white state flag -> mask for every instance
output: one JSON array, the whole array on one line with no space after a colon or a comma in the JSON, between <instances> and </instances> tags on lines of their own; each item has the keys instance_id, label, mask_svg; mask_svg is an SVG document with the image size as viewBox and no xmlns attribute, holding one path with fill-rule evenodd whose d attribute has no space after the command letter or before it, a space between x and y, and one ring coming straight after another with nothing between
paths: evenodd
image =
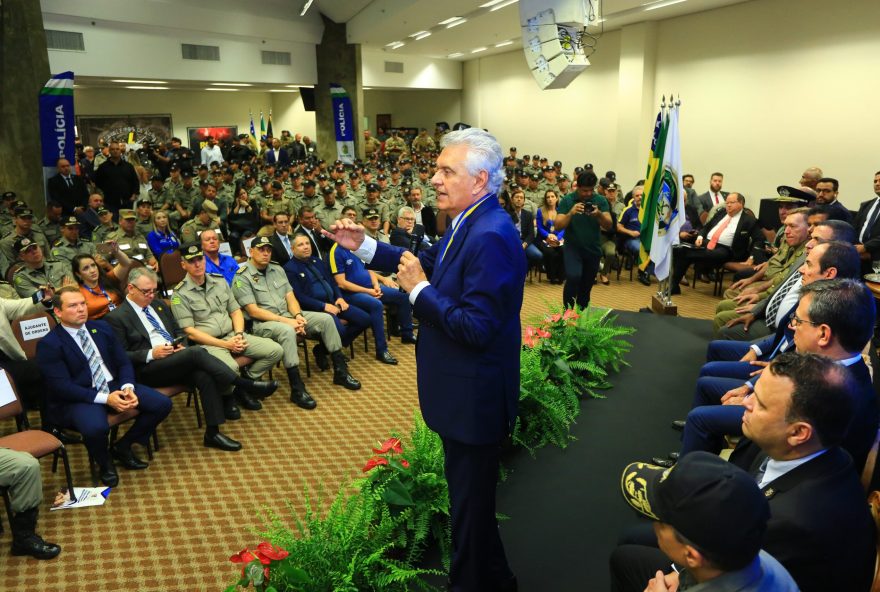
<instances>
[{"instance_id":1,"label":"white state flag","mask_svg":"<svg viewBox=\"0 0 880 592\"><path fill-rule=\"evenodd\" d=\"M685 220L685 212L683 195L679 129L678 124L679 107L677 106L669 111L668 129L661 168L658 172L661 176L660 187L654 228L650 230L654 233L650 251L650 258L654 263L654 273L659 280L666 279L670 274L671 258L671 247L679 243L679 231Z\"/></svg>"}]
</instances>

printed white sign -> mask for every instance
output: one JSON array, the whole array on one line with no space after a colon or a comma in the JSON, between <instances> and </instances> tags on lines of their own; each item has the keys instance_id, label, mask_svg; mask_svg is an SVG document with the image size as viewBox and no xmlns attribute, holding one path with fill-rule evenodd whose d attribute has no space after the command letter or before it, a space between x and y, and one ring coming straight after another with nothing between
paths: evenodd
<instances>
[{"instance_id":1,"label":"printed white sign","mask_svg":"<svg viewBox=\"0 0 880 592\"><path fill-rule=\"evenodd\" d=\"M44 336L50 331L48 319L45 317L41 317L36 319L25 320L20 323L20 325L22 332L22 337L24 341L28 341L42 338Z\"/></svg>"}]
</instances>

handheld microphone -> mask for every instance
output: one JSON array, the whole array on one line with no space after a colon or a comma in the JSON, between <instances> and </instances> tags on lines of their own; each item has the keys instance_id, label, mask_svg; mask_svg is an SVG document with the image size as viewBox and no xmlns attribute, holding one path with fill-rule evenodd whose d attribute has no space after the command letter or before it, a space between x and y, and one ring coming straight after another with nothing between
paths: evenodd
<instances>
[{"instance_id":1,"label":"handheld microphone","mask_svg":"<svg viewBox=\"0 0 880 592\"><path fill-rule=\"evenodd\" d=\"M423 240L423 236L413 231L410 235L408 250L410 252L414 255L417 256ZM402 287L398 287L400 292L406 292Z\"/></svg>"}]
</instances>

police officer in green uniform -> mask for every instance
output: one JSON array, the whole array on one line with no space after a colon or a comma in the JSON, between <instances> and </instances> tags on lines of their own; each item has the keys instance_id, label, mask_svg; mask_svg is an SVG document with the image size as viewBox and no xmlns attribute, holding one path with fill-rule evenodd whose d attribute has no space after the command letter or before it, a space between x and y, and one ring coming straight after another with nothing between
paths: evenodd
<instances>
[{"instance_id":1,"label":"police officer in green uniform","mask_svg":"<svg viewBox=\"0 0 880 592\"><path fill-rule=\"evenodd\" d=\"M407 150L406 142L401 137L400 139L398 130L394 129L391 132L392 135L385 141L385 153L387 158L392 162L396 162Z\"/></svg>"},{"instance_id":2,"label":"police officer in green uniform","mask_svg":"<svg viewBox=\"0 0 880 592\"><path fill-rule=\"evenodd\" d=\"M334 188L328 185L322 191L324 200L322 205L315 209L315 214L324 229L329 229L331 224L333 224L342 217L342 206L336 203L336 193Z\"/></svg>"},{"instance_id":3,"label":"police officer in green uniform","mask_svg":"<svg viewBox=\"0 0 880 592\"><path fill-rule=\"evenodd\" d=\"M235 372L239 372L239 367L233 356L246 356L255 360L245 370L248 377L257 381L282 358L283 351L281 345L265 338L244 334L245 323L243 313L223 275L205 272L205 259L200 244L192 244L179 247L182 259L182 266L187 273L186 278L174 287L171 308L179 326L184 330L190 340L201 345L211 354ZM251 410L262 409L262 404L242 389L236 389L235 394L242 407Z\"/></svg>"},{"instance_id":4,"label":"police officer in green uniform","mask_svg":"<svg viewBox=\"0 0 880 592\"><path fill-rule=\"evenodd\" d=\"M164 181L161 175L156 174L151 177L151 188L148 192L148 200L152 205L153 211L158 211L162 209L168 210L172 208L173 204L173 198L171 190L165 187Z\"/></svg>"},{"instance_id":5,"label":"police officer in green uniform","mask_svg":"<svg viewBox=\"0 0 880 592\"><path fill-rule=\"evenodd\" d=\"M312 208L313 210L322 205L322 197L317 193L315 180L308 179L303 182L303 195L301 201L301 206L307 206Z\"/></svg>"},{"instance_id":6,"label":"police officer in green uniform","mask_svg":"<svg viewBox=\"0 0 880 592\"><path fill-rule=\"evenodd\" d=\"M361 180L360 176L355 171L349 175L348 192L350 200L350 204L346 204L356 207L356 204L363 200L365 196L366 190L365 184Z\"/></svg>"},{"instance_id":7,"label":"police officer in green uniform","mask_svg":"<svg viewBox=\"0 0 880 592\"><path fill-rule=\"evenodd\" d=\"M201 205L201 211L192 219L187 222L181 227L180 234L181 240L183 244L187 244L199 242L198 238L202 231L210 229L219 232L220 225L217 210L217 206L212 200L205 200Z\"/></svg>"},{"instance_id":8,"label":"police officer in green uniform","mask_svg":"<svg viewBox=\"0 0 880 592\"><path fill-rule=\"evenodd\" d=\"M13 286L20 297L25 298L30 297L35 291L49 286L56 288L68 283L73 283L69 266L61 262L49 261L45 260L42 250L39 244L27 237L18 237L14 242L13 247L19 258L24 265L15 272L12 279Z\"/></svg>"},{"instance_id":9,"label":"police officer in green uniform","mask_svg":"<svg viewBox=\"0 0 880 592\"><path fill-rule=\"evenodd\" d=\"M36 226L38 231L42 232L46 237L49 244L53 244L61 237L62 207L58 202L52 201L48 201L46 208L46 215L37 222Z\"/></svg>"},{"instance_id":10,"label":"police officer in green uniform","mask_svg":"<svg viewBox=\"0 0 880 592\"><path fill-rule=\"evenodd\" d=\"M52 252L53 258L58 261L71 265L72 259L79 254L85 254L96 257L96 248L94 243L84 239L80 239L80 227L79 220L74 216L69 216L64 219L62 227L62 237L53 244Z\"/></svg>"},{"instance_id":11,"label":"police officer in green uniform","mask_svg":"<svg viewBox=\"0 0 880 592\"><path fill-rule=\"evenodd\" d=\"M34 218L33 210L28 207L15 207L13 222L13 230L0 241L0 250L10 263L15 262L18 257L18 251L14 248L15 241L21 238L28 238L32 242L39 244L45 256L50 256L50 246L44 234L37 229L33 228Z\"/></svg>"},{"instance_id":12,"label":"police officer in green uniform","mask_svg":"<svg viewBox=\"0 0 880 592\"><path fill-rule=\"evenodd\" d=\"M135 228L136 226L136 231L146 237L154 230L153 221L154 206L152 202L147 199L141 198L136 203L136 214L137 218Z\"/></svg>"},{"instance_id":13,"label":"police officer in green uniform","mask_svg":"<svg viewBox=\"0 0 880 592\"><path fill-rule=\"evenodd\" d=\"M418 170L418 179L413 185L422 188L422 203L427 206L434 208L436 208L436 191L431 182L431 178L428 167L422 165Z\"/></svg>"},{"instance_id":14,"label":"police officer in green uniform","mask_svg":"<svg viewBox=\"0 0 880 592\"><path fill-rule=\"evenodd\" d=\"M95 244L107 241L109 236L113 235L119 231L119 225L113 222L113 212L102 206L96 210L100 225L92 230L92 240Z\"/></svg>"},{"instance_id":15,"label":"police officer in green uniform","mask_svg":"<svg viewBox=\"0 0 880 592\"><path fill-rule=\"evenodd\" d=\"M115 241L120 249L131 259L137 259L154 270L158 269L158 264L153 254L149 248L147 240L145 236L137 231L136 226L137 215L133 210L127 209L123 209L119 211L119 227L118 231L108 236L107 240Z\"/></svg>"},{"instance_id":16,"label":"police officer in green uniform","mask_svg":"<svg viewBox=\"0 0 880 592\"><path fill-rule=\"evenodd\" d=\"M185 222L191 219L193 207L196 201L200 196L200 190L195 186L191 171L184 171L181 173L182 187L174 194L173 210L169 216L169 219L175 228L179 228Z\"/></svg>"},{"instance_id":17,"label":"police officer in green uniform","mask_svg":"<svg viewBox=\"0 0 880 592\"><path fill-rule=\"evenodd\" d=\"M352 390L360 389L360 383L349 374L339 335L332 317L326 313L303 311L292 290L285 272L280 266L271 263L272 245L268 237L261 236L254 239L250 249L250 259L241 266L233 281L233 291L238 302L254 323L253 334L268 338L281 345L283 349L283 363L286 369L291 387L291 401L302 408L311 409L316 408L316 403L306 390L300 375L297 342L298 335L320 336L321 342L316 348L316 358L325 360L326 352L330 353L334 366L334 383Z\"/></svg>"},{"instance_id":18,"label":"police officer in green uniform","mask_svg":"<svg viewBox=\"0 0 880 592\"><path fill-rule=\"evenodd\" d=\"M0 236L5 236L8 231L13 227L14 210L15 206L14 205L17 200L17 194L12 191L8 191L0 195Z\"/></svg>"},{"instance_id":19,"label":"police officer in green uniform","mask_svg":"<svg viewBox=\"0 0 880 592\"><path fill-rule=\"evenodd\" d=\"M296 209L295 204L284 196L283 184L279 181L273 181L271 187L273 196L262 204L261 213L261 218L264 224L271 224L276 214L285 213L294 218Z\"/></svg>"}]
</instances>

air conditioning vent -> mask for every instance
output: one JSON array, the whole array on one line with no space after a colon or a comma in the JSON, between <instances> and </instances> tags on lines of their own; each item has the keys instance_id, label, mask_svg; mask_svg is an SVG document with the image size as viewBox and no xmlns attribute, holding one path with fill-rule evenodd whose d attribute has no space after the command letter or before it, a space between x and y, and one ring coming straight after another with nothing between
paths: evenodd
<instances>
[{"instance_id":1,"label":"air conditioning vent","mask_svg":"<svg viewBox=\"0 0 880 592\"><path fill-rule=\"evenodd\" d=\"M400 62L385 61L385 73L395 73L404 74L404 63Z\"/></svg>"},{"instance_id":2,"label":"air conditioning vent","mask_svg":"<svg viewBox=\"0 0 880 592\"><path fill-rule=\"evenodd\" d=\"M85 51L83 33L57 30L45 30L46 36L47 48L51 50Z\"/></svg>"},{"instance_id":3,"label":"air conditioning vent","mask_svg":"<svg viewBox=\"0 0 880 592\"><path fill-rule=\"evenodd\" d=\"M188 44L181 44L183 59L193 60L214 61L220 61L220 51L218 46L212 46Z\"/></svg>"},{"instance_id":4,"label":"air conditioning vent","mask_svg":"<svg viewBox=\"0 0 880 592\"><path fill-rule=\"evenodd\" d=\"M287 66L291 65L291 52L267 51L262 51L262 63L265 65L280 65Z\"/></svg>"}]
</instances>

